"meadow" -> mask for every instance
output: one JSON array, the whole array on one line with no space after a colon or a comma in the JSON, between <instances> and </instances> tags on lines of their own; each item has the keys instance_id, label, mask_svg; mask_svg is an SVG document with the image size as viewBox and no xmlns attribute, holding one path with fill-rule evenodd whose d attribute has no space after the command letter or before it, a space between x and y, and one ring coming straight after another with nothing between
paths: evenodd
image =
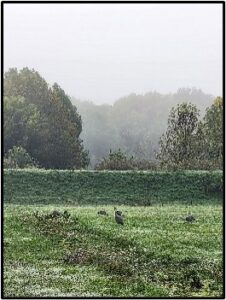
<instances>
[{"instance_id":1,"label":"meadow","mask_svg":"<svg viewBox=\"0 0 226 300\"><path fill-rule=\"evenodd\" d=\"M180 176L175 174L170 178L163 175L165 182L172 180L173 176L178 176L178 180L174 183L179 187L184 182L183 192L193 189L193 194L184 201L178 202L180 191L174 199L170 199L172 185L166 184L158 194L155 185L139 197L127 193L136 187L124 184L119 185L119 191L122 195L121 202L117 203L117 198L113 201L112 193L107 199L111 203L102 202L93 192L94 203L88 203L90 193L85 199L85 190L79 191L84 203L76 203L79 198L73 203L67 200L76 196L72 193L68 196L72 186L67 184L70 180L64 178L65 185L60 181L56 190L57 180L52 180L52 184L47 187L50 182L50 177L43 179L46 183L39 191L40 195L33 196L38 190L40 177L30 185L30 178L36 174L23 171L26 176L18 176L19 172L12 173L16 176L5 176L4 184L4 190L7 200L4 204L4 280L3 292L5 297L127 297L223 297L222 236L222 197L216 187L218 180L214 179L208 186L213 186L210 191L200 184L205 181L198 172L199 182L194 186L188 184L191 179L191 174ZM124 226L118 225L114 219L114 205L124 213ZM18 191L9 197L9 181L14 182L14 186L20 182L24 184ZM70 215L68 218L64 217L50 218L49 214L55 210L62 212L67 210ZM143 172L140 177L136 174L128 175L136 178L138 191L144 183L143 176L149 176ZM191 223L186 222L185 218L190 212L194 215L195 221ZM60 202L56 196L61 187L64 199ZM109 215L104 217L96 213L101 209L105 209ZM96 173L101 176L107 176L107 173ZM116 185L112 185L112 191L116 190ZM49 203L56 197L56 203ZM80 176L76 173L69 176ZM30 194L30 204L27 202ZM26 204L21 204L24 198ZM126 202L130 200L131 206ZM84 184L88 183L80 179ZM133 202L133 198L138 200Z\"/></svg>"}]
</instances>

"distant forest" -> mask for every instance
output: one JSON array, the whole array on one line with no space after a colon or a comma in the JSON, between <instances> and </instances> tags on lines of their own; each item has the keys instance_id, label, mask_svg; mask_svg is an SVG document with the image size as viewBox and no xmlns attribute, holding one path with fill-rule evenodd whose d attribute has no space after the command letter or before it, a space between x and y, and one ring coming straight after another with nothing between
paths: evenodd
<instances>
[{"instance_id":1,"label":"distant forest","mask_svg":"<svg viewBox=\"0 0 226 300\"><path fill-rule=\"evenodd\" d=\"M166 131L168 118L171 108L180 103L189 102L196 105L200 112L200 117L204 116L205 111L213 102L214 96L203 93L200 89L194 88L181 88L176 93L166 94L161 94L157 92L150 92L143 95L131 94L118 100L112 105L95 105L94 103L86 101L81 101L71 96L71 101L77 108L78 112L81 116L82 120L82 128L81 137L84 143L84 147L89 150L90 160L90 167L94 167L102 158L109 154L110 148L112 151L120 149L128 155L133 155L140 159L151 160L155 160L159 149L159 141L162 134Z\"/></svg>"}]
</instances>

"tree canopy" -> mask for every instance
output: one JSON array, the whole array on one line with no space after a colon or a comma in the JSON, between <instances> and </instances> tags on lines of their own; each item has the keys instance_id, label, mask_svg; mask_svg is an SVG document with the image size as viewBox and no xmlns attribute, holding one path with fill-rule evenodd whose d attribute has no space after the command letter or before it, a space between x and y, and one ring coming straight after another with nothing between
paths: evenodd
<instances>
[{"instance_id":1,"label":"tree canopy","mask_svg":"<svg viewBox=\"0 0 226 300\"><path fill-rule=\"evenodd\" d=\"M85 147L89 150L91 162L91 166L93 167L100 162L102 158L107 156L110 148L115 151L120 148L124 152L141 160L155 160L159 149L159 140L161 136L167 129L167 120L172 107L184 102L188 103L195 104L200 111L200 117L204 116L206 108L211 105L214 97L204 93L200 90L195 88L181 88L176 93L166 94L161 94L157 92L150 92L143 95L137 94L131 94L119 99L112 105L95 105L94 103L86 101L80 101L72 97L72 101L76 106L82 118L83 124L83 129L81 134Z\"/></svg>"},{"instance_id":2,"label":"tree canopy","mask_svg":"<svg viewBox=\"0 0 226 300\"><path fill-rule=\"evenodd\" d=\"M217 169L223 167L223 103L222 98L217 97L214 101L210 108L207 108L206 113L201 121L199 118L199 113L195 105L184 103L172 108L168 120L168 127L165 134L163 134L160 140L160 151L157 156L163 166L170 168L195 169Z\"/></svg>"},{"instance_id":3,"label":"tree canopy","mask_svg":"<svg viewBox=\"0 0 226 300\"><path fill-rule=\"evenodd\" d=\"M84 168L89 162L87 150L85 152L80 136L82 129L82 124L81 117L78 113L76 107L72 105L70 99L60 87L59 85L55 84L50 88L45 80L35 70L31 70L25 68L20 71L16 69L11 69L5 73L4 84L4 154L15 145L23 147L31 156L37 160L42 167L49 168Z\"/></svg>"},{"instance_id":4,"label":"tree canopy","mask_svg":"<svg viewBox=\"0 0 226 300\"><path fill-rule=\"evenodd\" d=\"M164 95L154 92L143 95L132 94L117 101L112 105L96 105L90 102L83 102L69 97L56 82L51 87L37 71L26 68L19 71L15 68L5 73L4 80L4 152L5 156L15 147L21 147L42 167L47 168L70 169L87 167L91 158L91 168L104 169L156 169L159 161L163 167L168 167L189 169L194 168L207 169L222 168L223 152L223 99L219 97L214 100L212 96L208 95L197 89L179 89L176 94L170 94ZM110 148L112 151L108 156Z\"/></svg>"}]
</instances>

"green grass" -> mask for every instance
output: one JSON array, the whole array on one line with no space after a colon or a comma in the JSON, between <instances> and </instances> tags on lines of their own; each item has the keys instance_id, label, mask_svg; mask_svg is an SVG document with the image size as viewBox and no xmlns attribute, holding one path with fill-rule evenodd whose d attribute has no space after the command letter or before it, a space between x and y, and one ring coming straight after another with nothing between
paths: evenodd
<instances>
[{"instance_id":1,"label":"green grass","mask_svg":"<svg viewBox=\"0 0 226 300\"><path fill-rule=\"evenodd\" d=\"M222 206L214 200L207 201L205 205L195 205L191 206L176 204L169 205L137 206L118 206L125 214L125 222L124 226L117 225L114 221L113 214L113 206L107 205L97 206L17 205L5 204L4 211L4 297L87 297L91 296L146 297L221 297L223 293L222 271ZM55 209L61 211L68 210L71 215L69 219L60 218L48 219L44 216ZM191 211L197 219L192 225L187 223L181 218L187 215ZM105 209L109 212L109 216L97 216L98 209ZM38 218L33 215L35 211L39 212Z\"/></svg>"},{"instance_id":2,"label":"green grass","mask_svg":"<svg viewBox=\"0 0 226 300\"><path fill-rule=\"evenodd\" d=\"M114 205L152 205L161 203L170 203L175 202L188 204L192 199L195 204L205 203L214 199L220 203L222 200L222 184L223 176L222 171L216 171L212 172L204 171L182 171L178 172L142 171L138 172L132 171L81 171L59 170L12 170L4 170L4 202L15 204L50 204L97 205L109 204Z\"/></svg>"}]
</instances>

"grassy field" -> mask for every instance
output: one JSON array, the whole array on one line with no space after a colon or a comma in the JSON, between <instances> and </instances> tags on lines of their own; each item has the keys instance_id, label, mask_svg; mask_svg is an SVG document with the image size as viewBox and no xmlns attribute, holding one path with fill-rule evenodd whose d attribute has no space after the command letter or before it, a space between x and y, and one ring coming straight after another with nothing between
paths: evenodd
<instances>
[{"instance_id":1,"label":"grassy field","mask_svg":"<svg viewBox=\"0 0 226 300\"><path fill-rule=\"evenodd\" d=\"M109 205L96 206L48 205L25 205L5 204L4 209L4 297L63 297L116 296L134 297L138 296L155 297L177 296L184 297L221 297L223 293L222 282L222 203L214 198L207 201L203 205L167 204L163 206L155 204L151 206L118 206L125 213L125 222L124 226L116 224L113 217L113 206ZM66 209L72 215L67 219L62 217L56 218L47 218L48 214L56 209L62 212ZM190 212L197 218L194 223L187 223L182 219ZM98 209L105 209L109 212L109 216L97 216ZM33 214L38 211L38 215Z\"/></svg>"}]
</instances>

